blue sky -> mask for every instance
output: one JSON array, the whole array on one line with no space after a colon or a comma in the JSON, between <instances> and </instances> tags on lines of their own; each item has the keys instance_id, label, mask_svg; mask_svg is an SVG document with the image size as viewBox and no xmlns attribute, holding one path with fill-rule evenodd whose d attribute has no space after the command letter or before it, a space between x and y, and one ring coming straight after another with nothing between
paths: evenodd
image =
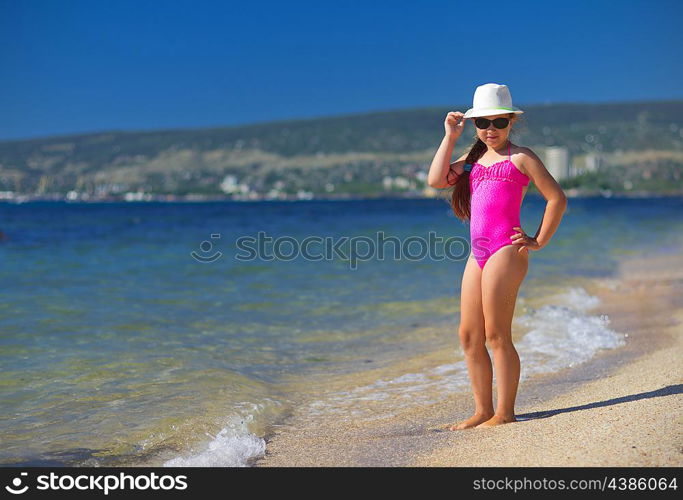
<instances>
[{"instance_id":1,"label":"blue sky","mask_svg":"<svg viewBox=\"0 0 683 500\"><path fill-rule=\"evenodd\" d=\"M683 74L679 53L683 45L683 1L511 1L505 2L437 1L238 2L220 1L70 1L0 0L0 140L111 130L138 130L205 127L429 106L467 110L477 85L490 82L508 84L516 106L553 102L602 102L683 98Z\"/></svg>"}]
</instances>

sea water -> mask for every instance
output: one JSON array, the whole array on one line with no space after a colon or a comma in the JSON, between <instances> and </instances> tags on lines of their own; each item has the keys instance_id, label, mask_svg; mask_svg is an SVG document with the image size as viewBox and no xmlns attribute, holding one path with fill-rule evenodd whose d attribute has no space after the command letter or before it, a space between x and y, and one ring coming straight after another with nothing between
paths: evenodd
<instances>
[{"instance_id":1,"label":"sea water","mask_svg":"<svg viewBox=\"0 0 683 500\"><path fill-rule=\"evenodd\" d=\"M373 418L380 400L384 408L433 401L441 395L468 389L467 371L457 340L461 278L468 252L468 226L454 217L444 199L380 199L339 201L168 203L92 203L40 202L0 204L0 255L2 284L0 306L0 463L4 465L246 465L265 452L264 434L297 409L311 414L335 412L349 418ZM679 198L597 198L571 199L561 225L548 246L530 255L530 267L518 298L512 330L526 376L555 371L587 361L599 351L624 345L624 333L612 330L609 319L592 313L598 301L580 286L581 279L612 276L622 257L677 248L683 230L683 201ZM543 216L544 199L528 194L522 210L522 228L533 236ZM454 349L449 362L428 366L412 361L448 345ZM375 245L380 235L399 241L399 256L389 242L380 256ZM330 379L364 382L329 385ZM452 254L443 259L446 238ZM428 249L430 236L443 238ZM351 375L368 372L371 376L354 379Z\"/></svg>"}]
</instances>

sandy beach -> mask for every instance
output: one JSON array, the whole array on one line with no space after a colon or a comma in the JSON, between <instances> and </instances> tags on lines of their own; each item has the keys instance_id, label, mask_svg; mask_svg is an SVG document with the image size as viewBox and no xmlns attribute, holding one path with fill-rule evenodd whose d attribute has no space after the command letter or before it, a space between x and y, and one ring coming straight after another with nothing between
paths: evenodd
<instances>
[{"instance_id":1,"label":"sandy beach","mask_svg":"<svg viewBox=\"0 0 683 500\"><path fill-rule=\"evenodd\" d=\"M551 374L533 377L520 384L516 406L517 422L496 427L455 431L445 430L449 425L470 416L473 407L470 394L455 394L445 403L403 409L390 417L366 421L331 417L308 422L304 415L295 416L287 426L266 435L267 453L256 462L258 466L683 466L682 405L683 373L681 369L683 329L683 251L644 257L629 257L622 261L615 279L593 279L587 286L589 293L600 298L599 314L608 314L613 330L628 334L626 346L601 352L586 363Z\"/></svg>"}]
</instances>

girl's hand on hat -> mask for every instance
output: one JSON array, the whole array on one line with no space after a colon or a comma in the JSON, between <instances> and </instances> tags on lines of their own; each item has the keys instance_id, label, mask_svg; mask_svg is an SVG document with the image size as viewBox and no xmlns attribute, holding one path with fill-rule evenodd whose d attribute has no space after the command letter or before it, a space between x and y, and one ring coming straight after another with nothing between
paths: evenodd
<instances>
[{"instance_id":1,"label":"girl's hand on hat","mask_svg":"<svg viewBox=\"0 0 683 500\"><path fill-rule=\"evenodd\" d=\"M462 133L466 120L464 117L464 113L458 111L454 112L450 112L448 113L444 122L445 130L446 135L455 139L458 139Z\"/></svg>"}]
</instances>

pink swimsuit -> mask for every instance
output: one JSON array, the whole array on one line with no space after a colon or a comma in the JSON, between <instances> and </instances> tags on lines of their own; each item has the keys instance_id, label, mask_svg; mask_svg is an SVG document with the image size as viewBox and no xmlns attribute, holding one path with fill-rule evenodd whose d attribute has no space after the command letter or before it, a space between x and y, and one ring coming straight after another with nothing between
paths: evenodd
<instances>
[{"instance_id":1,"label":"pink swimsuit","mask_svg":"<svg viewBox=\"0 0 683 500\"><path fill-rule=\"evenodd\" d=\"M519 171L510 158L510 145L508 141L508 159L486 167L476 162L472 165L469 179L471 196L471 209L470 232L472 252L479 265L483 269L487 261L496 251L505 246L513 244L510 237L517 233L512 227L520 227L520 212L524 186L528 185L530 181L529 177Z\"/></svg>"}]
</instances>

